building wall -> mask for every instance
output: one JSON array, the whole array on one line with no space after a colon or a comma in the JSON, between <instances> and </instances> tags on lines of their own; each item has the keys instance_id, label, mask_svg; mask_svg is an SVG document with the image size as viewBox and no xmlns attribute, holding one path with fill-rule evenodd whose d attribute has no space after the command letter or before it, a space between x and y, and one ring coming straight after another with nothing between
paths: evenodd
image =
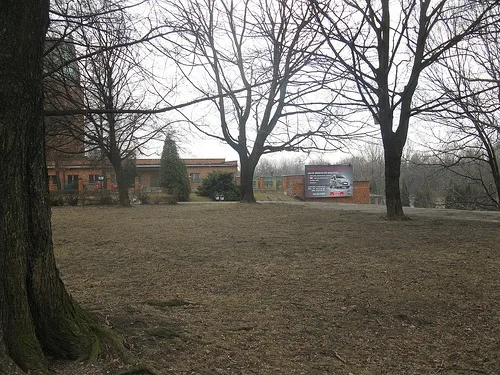
<instances>
[{"instance_id":1,"label":"building wall","mask_svg":"<svg viewBox=\"0 0 500 375\"><path fill-rule=\"evenodd\" d=\"M139 178L139 189L145 191L150 191L153 187L153 189L159 187L159 170L140 170L139 172L138 170Z\"/></svg>"},{"instance_id":2,"label":"building wall","mask_svg":"<svg viewBox=\"0 0 500 375\"><path fill-rule=\"evenodd\" d=\"M45 47L48 52L44 60L44 73L51 72L50 76L44 78L44 109L50 111L70 110L83 107L83 91L79 80L78 65L74 61L76 54L73 44L63 41L48 38L45 43ZM84 134L84 115L67 115L63 116L45 116L46 148L47 160L66 160L70 154L82 154L86 150L82 136L80 140L74 134ZM64 69L58 68L65 63Z\"/></svg>"},{"instance_id":3,"label":"building wall","mask_svg":"<svg viewBox=\"0 0 500 375\"><path fill-rule=\"evenodd\" d=\"M73 168L65 166L60 166L56 172L55 168L48 168L48 175L50 180L54 181L54 177L55 177L57 173L60 181L61 189L64 189L64 186L68 184L68 175L76 176L82 180L84 188L88 190L95 190L95 182L89 182L89 175L102 175L102 168L91 167L87 168ZM57 185L53 182L50 186L51 190L57 190Z\"/></svg>"},{"instance_id":4,"label":"building wall","mask_svg":"<svg viewBox=\"0 0 500 375\"><path fill-rule=\"evenodd\" d=\"M304 192L304 175L291 175L289 176L283 176L282 180L283 190L285 194L291 197L297 197L303 200L305 195Z\"/></svg>"},{"instance_id":5,"label":"building wall","mask_svg":"<svg viewBox=\"0 0 500 375\"><path fill-rule=\"evenodd\" d=\"M56 167L55 161L48 161L47 165L49 178L53 181L53 176L59 175L62 190L67 183L67 179L69 175L76 176L82 180L84 190L95 190L95 183L89 181L89 175L101 175L104 169L100 166L93 165L86 159L79 160L67 160L63 162L58 162ZM200 184L202 179L208 176L208 174L214 171L230 172L237 175L237 162L227 162L223 159L216 159L212 160L204 159L188 159L191 165L187 165L187 169L188 175L199 174L200 178L199 182L191 182L192 192ZM139 178L138 186L133 186L139 190L148 192L158 187L159 173L159 160L139 159L136 161ZM106 165L104 168L108 185L114 181L114 170L110 165ZM57 190L57 185L51 182L48 187L52 190Z\"/></svg>"},{"instance_id":6,"label":"building wall","mask_svg":"<svg viewBox=\"0 0 500 375\"><path fill-rule=\"evenodd\" d=\"M237 171L237 165L219 166L221 165L213 167L207 166L187 166L188 171L188 175L195 174L199 174L200 178L198 182L191 180L191 185L192 191L195 191L197 187L201 184L201 180L205 178L212 172L216 171L233 173L236 177Z\"/></svg>"}]
</instances>

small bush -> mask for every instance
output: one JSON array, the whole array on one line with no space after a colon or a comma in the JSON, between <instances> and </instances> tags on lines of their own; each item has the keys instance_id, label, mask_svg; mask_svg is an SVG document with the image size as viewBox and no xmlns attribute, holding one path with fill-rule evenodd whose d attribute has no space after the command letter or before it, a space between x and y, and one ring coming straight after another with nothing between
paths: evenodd
<instances>
[{"instance_id":1,"label":"small bush","mask_svg":"<svg viewBox=\"0 0 500 375\"><path fill-rule=\"evenodd\" d=\"M162 193L154 193L156 194L152 194L151 199L152 200L150 200L152 204L156 204L157 205L161 203L165 202L166 198L166 195Z\"/></svg>"},{"instance_id":2,"label":"small bush","mask_svg":"<svg viewBox=\"0 0 500 375\"><path fill-rule=\"evenodd\" d=\"M165 200L166 204L172 205L173 204L177 204L178 202L178 196L176 195L168 195L168 193L165 197Z\"/></svg>"},{"instance_id":3,"label":"small bush","mask_svg":"<svg viewBox=\"0 0 500 375\"><path fill-rule=\"evenodd\" d=\"M150 202L153 204L176 204L178 203L177 196L166 193L155 193L150 195Z\"/></svg>"},{"instance_id":4,"label":"small bush","mask_svg":"<svg viewBox=\"0 0 500 375\"><path fill-rule=\"evenodd\" d=\"M137 197L137 198L141 204L149 204L151 200L151 198L149 194L148 193L140 192Z\"/></svg>"},{"instance_id":5,"label":"small bush","mask_svg":"<svg viewBox=\"0 0 500 375\"><path fill-rule=\"evenodd\" d=\"M115 199L109 195L106 195L101 198L99 202L100 205L113 205L117 203Z\"/></svg>"},{"instance_id":6,"label":"small bush","mask_svg":"<svg viewBox=\"0 0 500 375\"><path fill-rule=\"evenodd\" d=\"M89 204L89 198L88 200L89 193L85 186L83 191L79 196L79 201L81 205L84 205Z\"/></svg>"},{"instance_id":7,"label":"small bush","mask_svg":"<svg viewBox=\"0 0 500 375\"><path fill-rule=\"evenodd\" d=\"M64 200L62 196L59 193L55 192L51 192L50 195L49 201L51 206L63 206L64 204Z\"/></svg>"},{"instance_id":8,"label":"small bush","mask_svg":"<svg viewBox=\"0 0 500 375\"><path fill-rule=\"evenodd\" d=\"M78 205L80 197L77 191L65 190L60 191L51 191L49 196L50 206L60 206L69 205L74 206Z\"/></svg>"},{"instance_id":9,"label":"small bush","mask_svg":"<svg viewBox=\"0 0 500 375\"><path fill-rule=\"evenodd\" d=\"M212 198L223 195L225 201L234 200L239 200L239 187L236 187L234 183L234 178L233 174L229 172L224 172L216 171L210 173L206 178L202 180L201 184L197 187L197 194L203 196L207 196Z\"/></svg>"},{"instance_id":10,"label":"small bush","mask_svg":"<svg viewBox=\"0 0 500 375\"><path fill-rule=\"evenodd\" d=\"M240 201L241 197L241 186L239 185L234 185L232 189L224 194L225 201Z\"/></svg>"},{"instance_id":11,"label":"small bush","mask_svg":"<svg viewBox=\"0 0 500 375\"><path fill-rule=\"evenodd\" d=\"M77 206L78 204L79 198L78 194L72 194L67 196L67 204L73 206Z\"/></svg>"}]
</instances>

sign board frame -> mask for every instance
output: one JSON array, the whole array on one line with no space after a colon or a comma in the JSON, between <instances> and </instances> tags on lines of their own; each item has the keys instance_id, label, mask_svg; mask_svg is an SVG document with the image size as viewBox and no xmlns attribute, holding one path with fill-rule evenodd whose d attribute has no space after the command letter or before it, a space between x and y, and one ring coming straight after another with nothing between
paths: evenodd
<instances>
[{"instance_id":1,"label":"sign board frame","mask_svg":"<svg viewBox=\"0 0 500 375\"><path fill-rule=\"evenodd\" d=\"M305 165L305 198L321 198L344 197L349 197L353 196L354 173L353 173L353 165Z\"/></svg>"}]
</instances>

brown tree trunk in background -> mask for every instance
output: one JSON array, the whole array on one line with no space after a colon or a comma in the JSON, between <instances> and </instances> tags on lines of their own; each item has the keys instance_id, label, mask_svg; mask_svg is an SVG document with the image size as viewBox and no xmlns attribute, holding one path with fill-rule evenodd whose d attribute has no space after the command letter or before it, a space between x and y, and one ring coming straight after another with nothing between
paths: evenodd
<instances>
[{"instance_id":1,"label":"brown tree trunk in background","mask_svg":"<svg viewBox=\"0 0 500 375\"><path fill-rule=\"evenodd\" d=\"M385 120L384 127L381 123L382 137L384 148L385 176L385 195L387 214L387 219L392 220L403 220L406 218L403 210L403 203L401 200L401 190L399 185L399 181L401 176L401 159L406 139L405 135L391 130L392 126L386 125L392 123L388 120Z\"/></svg>"},{"instance_id":2,"label":"brown tree trunk in background","mask_svg":"<svg viewBox=\"0 0 500 375\"><path fill-rule=\"evenodd\" d=\"M48 183L45 163L42 76L42 54L45 32L48 21L49 4L47 0L2 0L0 11L0 153L2 178L0 186L0 373L10 374L21 373L21 369L33 373L48 373L45 358L45 353L60 358L76 358L88 356L97 337L93 331L93 324L86 314L72 299L65 289L55 264L50 221L50 209L48 199Z\"/></svg>"},{"instance_id":3,"label":"brown tree trunk in background","mask_svg":"<svg viewBox=\"0 0 500 375\"><path fill-rule=\"evenodd\" d=\"M113 155L109 158L112 164L115 172L116 178L118 184L119 202L120 205L125 207L130 206L130 202L128 190L128 187L126 183L125 176L123 172L122 164L122 160L119 155Z\"/></svg>"},{"instance_id":4,"label":"brown tree trunk in background","mask_svg":"<svg viewBox=\"0 0 500 375\"><path fill-rule=\"evenodd\" d=\"M385 150L385 194L387 213L387 218L390 220L400 220L404 219L403 204L401 200L401 192L399 184L399 180L401 175L401 155L402 151L393 148L396 147L388 141L388 144L384 144Z\"/></svg>"},{"instance_id":5,"label":"brown tree trunk in background","mask_svg":"<svg viewBox=\"0 0 500 375\"><path fill-rule=\"evenodd\" d=\"M253 181L254 171L257 163L252 163L246 155L242 157L240 154L241 172L240 170L241 184L241 196L240 203L255 203L256 201L254 194L253 185Z\"/></svg>"}]
</instances>

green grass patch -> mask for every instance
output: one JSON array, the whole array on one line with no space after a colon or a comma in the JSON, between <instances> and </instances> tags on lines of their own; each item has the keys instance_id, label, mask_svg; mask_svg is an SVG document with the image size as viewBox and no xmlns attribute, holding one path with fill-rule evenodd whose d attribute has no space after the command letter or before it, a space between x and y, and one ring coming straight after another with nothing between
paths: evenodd
<instances>
[{"instance_id":1,"label":"green grass patch","mask_svg":"<svg viewBox=\"0 0 500 375\"><path fill-rule=\"evenodd\" d=\"M192 202L210 202L213 200L209 197L203 196L200 196L195 193L191 193L189 197L189 200Z\"/></svg>"}]
</instances>

